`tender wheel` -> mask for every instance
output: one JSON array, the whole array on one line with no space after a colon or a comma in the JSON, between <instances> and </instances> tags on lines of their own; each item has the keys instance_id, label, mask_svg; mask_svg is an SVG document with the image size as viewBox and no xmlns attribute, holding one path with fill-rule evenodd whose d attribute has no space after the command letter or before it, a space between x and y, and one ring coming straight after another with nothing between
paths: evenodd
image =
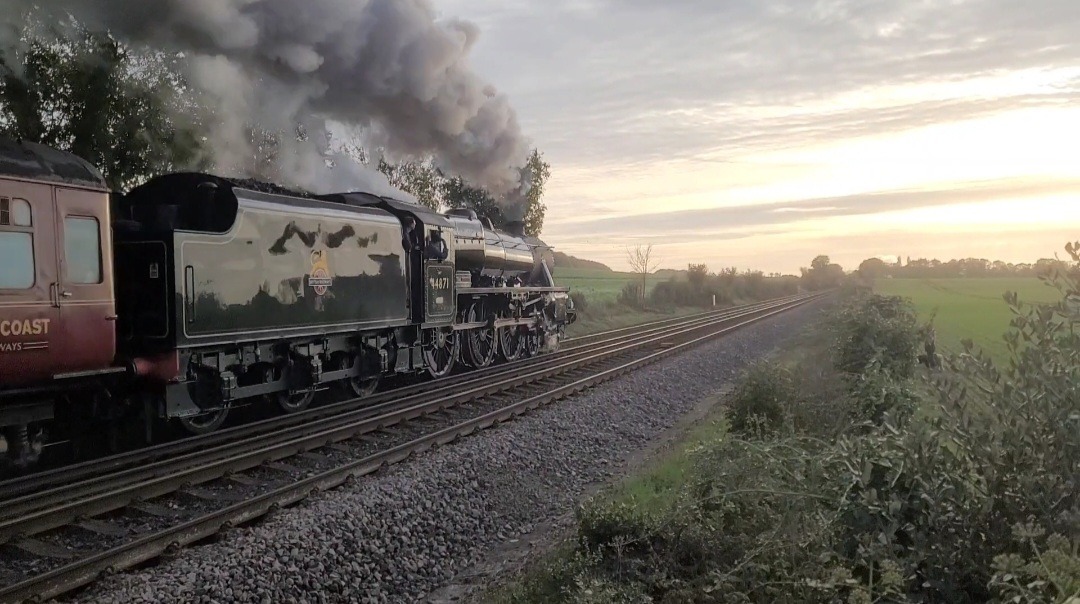
<instances>
[{"instance_id":1,"label":"tender wheel","mask_svg":"<svg viewBox=\"0 0 1080 604\"><path fill-rule=\"evenodd\" d=\"M494 360L498 347L494 326L468 330L467 343L468 362L472 367L481 368L490 366ZM467 314L466 321L470 323L484 319L475 304Z\"/></svg>"},{"instance_id":2,"label":"tender wheel","mask_svg":"<svg viewBox=\"0 0 1080 604\"><path fill-rule=\"evenodd\" d=\"M177 419L180 426L193 435L204 435L215 431L225 422L230 410L226 408L221 410Z\"/></svg>"},{"instance_id":3,"label":"tender wheel","mask_svg":"<svg viewBox=\"0 0 1080 604\"><path fill-rule=\"evenodd\" d=\"M343 380L342 384L346 392L358 398L365 398L372 395L377 389L380 382L380 376L376 376L365 378L356 377ZM352 367L355 357L342 353L336 355L336 369L343 370Z\"/></svg>"},{"instance_id":4,"label":"tender wheel","mask_svg":"<svg viewBox=\"0 0 1080 604\"><path fill-rule=\"evenodd\" d=\"M347 380L347 385L350 392L357 397L364 398L372 395L377 390L380 380L378 376L370 378L351 378Z\"/></svg>"},{"instance_id":5,"label":"tender wheel","mask_svg":"<svg viewBox=\"0 0 1080 604\"><path fill-rule=\"evenodd\" d=\"M216 375L208 372L202 372L196 381L193 389L189 391L194 403L202 410L210 410L194 415L177 418L179 425L187 432L194 435L202 435L210 433L216 430L223 424L229 413L231 404L222 398Z\"/></svg>"},{"instance_id":6,"label":"tender wheel","mask_svg":"<svg viewBox=\"0 0 1080 604\"><path fill-rule=\"evenodd\" d=\"M315 394L314 390L304 390L296 392L284 391L276 393L277 402L280 408L287 413L296 413L304 410L308 408L313 400Z\"/></svg>"},{"instance_id":7,"label":"tender wheel","mask_svg":"<svg viewBox=\"0 0 1080 604\"><path fill-rule=\"evenodd\" d=\"M424 348L424 357L429 374L434 378L441 378L447 376L453 369L459 353L459 341L457 332L442 330L431 330L424 335L426 342Z\"/></svg>"},{"instance_id":8,"label":"tender wheel","mask_svg":"<svg viewBox=\"0 0 1080 604\"><path fill-rule=\"evenodd\" d=\"M296 413L307 409L310 405L314 398L315 392L313 389L290 392L287 390L276 392L269 395L284 413ZM281 375L281 371L279 368L269 367L265 371L265 378L267 383L280 379Z\"/></svg>"}]
</instances>

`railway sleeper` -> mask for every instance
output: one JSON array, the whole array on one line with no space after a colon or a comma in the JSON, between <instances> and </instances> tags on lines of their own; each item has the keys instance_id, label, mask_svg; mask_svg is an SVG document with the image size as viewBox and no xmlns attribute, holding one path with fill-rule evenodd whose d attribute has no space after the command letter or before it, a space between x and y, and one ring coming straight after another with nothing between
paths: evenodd
<instances>
[{"instance_id":1,"label":"railway sleeper","mask_svg":"<svg viewBox=\"0 0 1080 604\"><path fill-rule=\"evenodd\" d=\"M37 557L68 560L76 557L76 552L64 547L51 544L33 538L25 537L14 542L12 546L21 551Z\"/></svg>"}]
</instances>

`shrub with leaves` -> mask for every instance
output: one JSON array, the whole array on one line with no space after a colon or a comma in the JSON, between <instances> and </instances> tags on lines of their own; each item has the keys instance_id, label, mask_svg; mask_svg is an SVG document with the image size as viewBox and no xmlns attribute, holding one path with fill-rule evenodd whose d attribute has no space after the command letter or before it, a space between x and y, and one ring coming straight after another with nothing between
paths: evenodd
<instances>
[{"instance_id":1,"label":"shrub with leaves","mask_svg":"<svg viewBox=\"0 0 1080 604\"><path fill-rule=\"evenodd\" d=\"M588 299L584 293L580 291L571 291L569 296L575 309L579 312L587 312L589 307Z\"/></svg>"},{"instance_id":2,"label":"shrub with leaves","mask_svg":"<svg viewBox=\"0 0 1080 604\"><path fill-rule=\"evenodd\" d=\"M618 303L633 308L643 308L642 287L640 283L634 282L630 282L625 285L621 291L617 299Z\"/></svg>"},{"instance_id":3,"label":"shrub with leaves","mask_svg":"<svg viewBox=\"0 0 1080 604\"><path fill-rule=\"evenodd\" d=\"M1019 524L1013 527L1014 537L1022 553L999 554L994 561L994 573L990 585L995 594L994 602L1008 602L1022 604L1045 604L1052 603L1077 604L1080 600L1080 539L1075 535L1070 538L1058 533L1047 536L1044 530L1033 524Z\"/></svg>"},{"instance_id":4,"label":"shrub with leaves","mask_svg":"<svg viewBox=\"0 0 1080 604\"><path fill-rule=\"evenodd\" d=\"M788 409L793 406L796 394L793 378L790 372L783 367L774 363L762 362L751 366L739 383L730 397L728 417L731 431L741 434L774 434L780 431L789 421Z\"/></svg>"},{"instance_id":5,"label":"shrub with leaves","mask_svg":"<svg viewBox=\"0 0 1080 604\"><path fill-rule=\"evenodd\" d=\"M909 301L899 297L863 293L848 299L834 314L832 321L834 332L838 335L834 362L837 369L846 374L859 375L869 365L876 362L885 372L898 379L907 379L914 375L918 350L923 342L916 314Z\"/></svg>"}]
</instances>

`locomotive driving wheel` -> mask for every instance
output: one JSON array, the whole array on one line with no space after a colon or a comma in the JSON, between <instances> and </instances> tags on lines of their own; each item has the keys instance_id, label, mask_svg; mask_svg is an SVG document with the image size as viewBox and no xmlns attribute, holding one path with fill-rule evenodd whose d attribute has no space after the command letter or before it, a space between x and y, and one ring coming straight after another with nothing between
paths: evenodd
<instances>
[{"instance_id":1,"label":"locomotive driving wheel","mask_svg":"<svg viewBox=\"0 0 1080 604\"><path fill-rule=\"evenodd\" d=\"M476 368L482 368L490 366L494 360L498 345L495 328L491 326L467 330L467 351L469 364ZM466 322L470 323L484 320L482 309L479 304L474 304L467 313Z\"/></svg>"},{"instance_id":2,"label":"locomotive driving wheel","mask_svg":"<svg viewBox=\"0 0 1080 604\"><path fill-rule=\"evenodd\" d=\"M540 353L543 335L537 330L530 330L524 337L524 353L526 357L533 357Z\"/></svg>"},{"instance_id":3,"label":"locomotive driving wheel","mask_svg":"<svg viewBox=\"0 0 1080 604\"><path fill-rule=\"evenodd\" d=\"M428 330L424 336L424 358L429 374L434 378L441 378L447 376L453 370L459 351L459 345L458 334L450 328Z\"/></svg>"},{"instance_id":4,"label":"locomotive driving wheel","mask_svg":"<svg viewBox=\"0 0 1080 604\"><path fill-rule=\"evenodd\" d=\"M499 345L500 351L504 359L509 362L514 361L522 357L524 346L524 339L518 326L512 326L499 329Z\"/></svg>"}]
</instances>

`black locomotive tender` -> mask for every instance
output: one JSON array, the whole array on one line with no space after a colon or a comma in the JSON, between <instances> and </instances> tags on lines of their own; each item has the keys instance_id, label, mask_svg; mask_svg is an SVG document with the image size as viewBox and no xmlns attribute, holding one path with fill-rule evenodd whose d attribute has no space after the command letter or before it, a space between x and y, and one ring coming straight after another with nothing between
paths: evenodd
<instances>
[{"instance_id":1,"label":"black locomotive tender","mask_svg":"<svg viewBox=\"0 0 1080 604\"><path fill-rule=\"evenodd\" d=\"M66 354L60 347L0 353L0 394L0 444L23 463L40 451L46 425L58 418L108 419L129 425L171 418L193 433L213 432L236 406L267 401L290 413L306 409L316 392L338 382L360 397L371 394L385 375L426 373L436 378L448 375L458 363L475 368L553 350L575 317L567 288L554 287L552 249L536 238L523 235L520 222L502 233L468 209L439 214L416 204L360 192L312 196L196 172L161 175L121 196L97 186L106 223L99 235L100 283L115 282L115 315L102 317L116 325L111 362L26 383L9 369L56 362L49 356ZM66 186L89 189L87 182L72 183L47 167L37 177L59 191ZM43 228L50 211L47 203L33 210ZM0 175L0 187L26 179L27 175ZM26 145L8 146L11 153L28 153ZM11 298L0 282L0 303ZM70 344L94 348L101 341ZM21 197L15 193L0 192L0 198Z\"/></svg>"}]
</instances>

